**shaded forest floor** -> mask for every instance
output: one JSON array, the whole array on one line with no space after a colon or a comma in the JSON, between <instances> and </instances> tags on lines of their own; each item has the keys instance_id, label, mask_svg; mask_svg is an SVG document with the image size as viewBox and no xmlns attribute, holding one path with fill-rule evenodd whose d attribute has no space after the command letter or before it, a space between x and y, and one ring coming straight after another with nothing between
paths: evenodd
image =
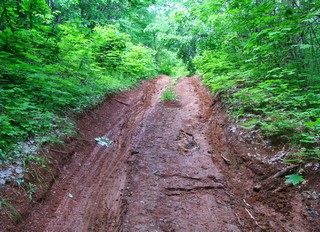
<instances>
[{"instance_id":1,"label":"shaded forest floor","mask_svg":"<svg viewBox=\"0 0 320 232\"><path fill-rule=\"evenodd\" d=\"M50 153L51 171L38 170L51 190L36 193L32 204L22 207L24 221L18 224L1 213L1 228L8 231L320 231L319 171L311 168L306 175L307 182L299 187L288 186L284 184L283 175L293 170L280 162L271 162L277 152L271 148L247 143L243 137L243 131L228 121L221 101L210 94L197 77L182 78L175 84L174 89L178 96L177 101L160 101L163 92L170 83L170 78L164 75L158 78L144 83L139 88L112 96L97 109L88 113L78 121L79 137L71 139L65 148L52 148ZM96 138L108 138L112 143L105 146L97 142ZM15 186L11 186L3 192L4 196L9 196ZM16 194L17 202L24 202Z\"/></svg>"}]
</instances>

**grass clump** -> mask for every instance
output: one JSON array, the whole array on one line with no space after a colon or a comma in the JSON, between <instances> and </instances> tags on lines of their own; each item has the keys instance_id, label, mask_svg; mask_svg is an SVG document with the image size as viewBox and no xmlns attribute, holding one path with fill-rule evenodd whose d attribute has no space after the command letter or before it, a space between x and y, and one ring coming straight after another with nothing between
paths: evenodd
<instances>
[{"instance_id":1,"label":"grass clump","mask_svg":"<svg viewBox=\"0 0 320 232\"><path fill-rule=\"evenodd\" d=\"M163 92L162 94L161 101L165 102L166 101L178 100L177 99L177 95L171 87L167 87Z\"/></svg>"},{"instance_id":2,"label":"grass clump","mask_svg":"<svg viewBox=\"0 0 320 232\"><path fill-rule=\"evenodd\" d=\"M22 217L18 210L15 207L15 206L4 199L0 199L0 211L1 211L8 215L11 220L15 222L20 222L22 221Z\"/></svg>"}]
</instances>

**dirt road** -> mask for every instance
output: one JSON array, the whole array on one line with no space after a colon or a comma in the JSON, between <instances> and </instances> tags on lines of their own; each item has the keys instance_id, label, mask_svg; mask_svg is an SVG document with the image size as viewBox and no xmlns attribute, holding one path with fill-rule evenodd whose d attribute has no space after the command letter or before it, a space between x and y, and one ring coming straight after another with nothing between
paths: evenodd
<instances>
[{"instance_id":1,"label":"dirt road","mask_svg":"<svg viewBox=\"0 0 320 232\"><path fill-rule=\"evenodd\" d=\"M72 150L71 160L64 166L44 202L34 206L25 223L15 228L15 231L126 231L301 231L317 231L319 225L305 210L300 195L290 188L284 192L272 193L282 182L268 179L273 169L248 154L258 154L268 156L268 152L239 141L236 132L230 131L220 103L213 99L209 92L196 77L180 79L174 87L179 101L160 102L162 91L170 84L170 79L164 75L152 81L143 83L140 88L113 96L98 109L79 120L78 126L81 137L71 142L67 149ZM95 139L104 136L113 141L110 146L101 146ZM289 198L295 199L293 205Z\"/></svg>"}]
</instances>

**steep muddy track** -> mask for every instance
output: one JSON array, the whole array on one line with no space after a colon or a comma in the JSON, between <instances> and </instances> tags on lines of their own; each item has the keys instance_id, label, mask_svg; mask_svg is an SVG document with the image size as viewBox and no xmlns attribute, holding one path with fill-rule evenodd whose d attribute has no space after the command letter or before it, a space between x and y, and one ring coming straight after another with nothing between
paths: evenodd
<instances>
[{"instance_id":1,"label":"steep muddy track","mask_svg":"<svg viewBox=\"0 0 320 232\"><path fill-rule=\"evenodd\" d=\"M143 121L143 129L136 138L134 153L129 159L131 169L128 180L125 199L126 211L123 216L123 222L121 226L121 231L240 231L237 226L235 214L224 186L223 176L212 162L210 152L211 148L206 136L208 126L206 118L209 114L210 108L210 98L200 99L199 91L203 90L196 86L193 78L185 78L178 82L175 89L179 98L178 102L167 102L156 106L153 110Z\"/></svg>"},{"instance_id":2,"label":"steep muddy track","mask_svg":"<svg viewBox=\"0 0 320 232\"><path fill-rule=\"evenodd\" d=\"M132 139L138 130L141 121L148 112L159 100L162 89L170 82L166 76L148 83L144 83L138 90L131 90L112 98L98 110L78 122L82 138L76 142L71 163L66 166L59 177L56 181L51 190L46 203L35 208L33 212L19 230L22 231L115 231L119 223L122 193L125 187L128 166L127 165L127 160L130 153ZM95 138L106 136L114 142L110 147L102 146L95 142Z\"/></svg>"},{"instance_id":3,"label":"steep muddy track","mask_svg":"<svg viewBox=\"0 0 320 232\"><path fill-rule=\"evenodd\" d=\"M143 84L138 89L132 90L113 96L98 109L79 120L78 124L81 137L71 142L67 148L72 154L70 160L62 169L44 202L35 205L25 222L11 230L12 231L148 231L319 231L319 224L317 220L309 216L299 194L291 189L278 193L274 193L274 181L268 178L272 173L273 169L250 155L258 153L267 156L268 152L239 140L238 134L228 131L228 123L220 102L211 96L210 92L202 85L197 77L179 79L174 89L178 96L178 101L160 102L162 91L171 83L169 77L162 76ZM99 145L94 138L105 136L114 142L109 146Z\"/></svg>"}]
</instances>

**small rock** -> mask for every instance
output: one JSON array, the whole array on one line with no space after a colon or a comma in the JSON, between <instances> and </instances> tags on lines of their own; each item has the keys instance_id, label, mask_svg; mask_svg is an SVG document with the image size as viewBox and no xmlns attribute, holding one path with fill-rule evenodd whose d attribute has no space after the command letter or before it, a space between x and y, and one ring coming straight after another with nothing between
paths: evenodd
<instances>
[{"instance_id":1,"label":"small rock","mask_svg":"<svg viewBox=\"0 0 320 232\"><path fill-rule=\"evenodd\" d=\"M18 165L22 165L22 161L20 160L18 160L14 162Z\"/></svg>"},{"instance_id":2,"label":"small rock","mask_svg":"<svg viewBox=\"0 0 320 232\"><path fill-rule=\"evenodd\" d=\"M306 164L305 163L305 168L309 168L313 166L313 164L314 163L310 162Z\"/></svg>"},{"instance_id":3,"label":"small rock","mask_svg":"<svg viewBox=\"0 0 320 232\"><path fill-rule=\"evenodd\" d=\"M316 218L318 218L319 214L314 208L310 207L307 209L307 210L310 216L315 219Z\"/></svg>"},{"instance_id":4,"label":"small rock","mask_svg":"<svg viewBox=\"0 0 320 232\"><path fill-rule=\"evenodd\" d=\"M19 174L23 173L23 171L22 167L16 167L15 170L16 173Z\"/></svg>"},{"instance_id":5,"label":"small rock","mask_svg":"<svg viewBox=\"0 0 320 232\"><path fill-rule=\"evenodd\" d=\"M234 133L238 130L237 129L235 126L231 126L230 129L231 132Z\"/></svg>"},{"instance_id":6,"label":"small rock","mask_svg":"<svg viewBox=\"0 0 320 232\"><path fill-rule=\"evenodd\" d=\"M1 177L7 177L11 176L13 172L12 173L12 169L7 169L9 170L6 170L2 172L1 173Z\"/></svg>"},{"instance_id":7,"label":"small rock","mask_svg":"<svg viewBox=\"0 0 320 232\"><path fill-rule=\"evenodd\" d=\"M259 184L258 184L254 186L253 189L255 192L259 192L262 188L263 187Z\"/></svg>"},{"instance_id":8,"label":"small rock","mask_svg":"<svg viewBox=\"0 0 320 232\"><path fill-rule=\"evenodd\" d=\"M318 192L313 191L310 195L310 199L315 200L317 200L319 197L317 193Z\"/></svg>"}]
</instances>

